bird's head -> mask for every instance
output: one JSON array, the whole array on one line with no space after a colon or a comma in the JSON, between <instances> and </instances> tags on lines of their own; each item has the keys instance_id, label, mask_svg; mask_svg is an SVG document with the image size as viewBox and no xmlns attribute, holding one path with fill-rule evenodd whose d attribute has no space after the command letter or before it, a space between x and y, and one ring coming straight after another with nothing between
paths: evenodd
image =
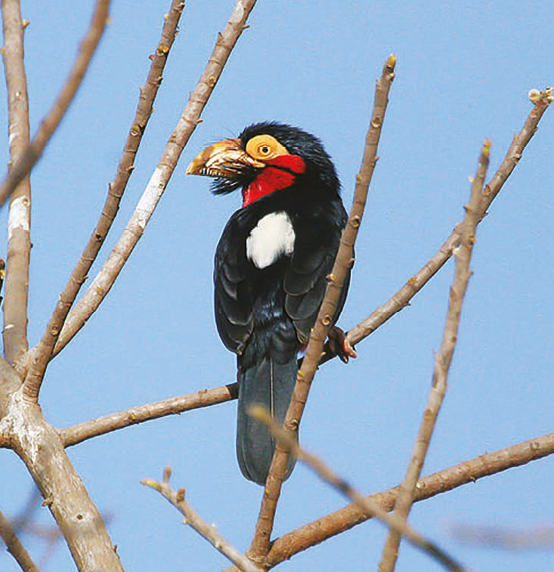
<instances>
[{"instance_id":1,"label":"bird's head","mask_svg":"<svg viewBox=\"0 0 554 572\"><path fill-rule=\"evenodd\" d=\"M214 194L226 194L242 188L244 207L274 192L289 188L298 183L300 188L321 188L337 194L340 186L333 163L320 142L316 137L298 128L274 122L266 122L252 125L243 130L237 139L228 139L210 146L200 153L191 163L187 169L186 174L202 175L216 178L213 187Z\"/></svg>"}]
</instances>

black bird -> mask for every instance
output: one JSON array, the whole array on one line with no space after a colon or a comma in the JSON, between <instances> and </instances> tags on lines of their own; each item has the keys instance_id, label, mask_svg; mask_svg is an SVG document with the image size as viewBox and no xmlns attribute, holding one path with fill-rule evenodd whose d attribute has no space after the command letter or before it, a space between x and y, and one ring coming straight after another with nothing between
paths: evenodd
<instances>
[{"instance_id":1,"label":"black bird","mask_svg":"<svg viewBox=\"0 0 554 572\"><path fill-rule=\"evenodd\" d=\"M215 177L213 189L214 194L223 194L242 189L243 207L232 215L219 242L215 257L215 316L220 337L227 348L237 354L239 389L237 432L237 453L239 465L245 477L261 485L265 484L275 447L273 439L266 429L246 413L253 403L262 404L282 424L296 382L298 353L307 342L319 310L347 218L340 196L340 184L332 161L317 138L298 128L274 122L266 122L249 126L235 139L228 139L207 148L188 166L187 173ZM346 295L347 283L334 319L339 315ZM344 345L346 355L355 355L351 347ZM287 476L295 465L292 458Z\"/></svg>"}]
</instances>

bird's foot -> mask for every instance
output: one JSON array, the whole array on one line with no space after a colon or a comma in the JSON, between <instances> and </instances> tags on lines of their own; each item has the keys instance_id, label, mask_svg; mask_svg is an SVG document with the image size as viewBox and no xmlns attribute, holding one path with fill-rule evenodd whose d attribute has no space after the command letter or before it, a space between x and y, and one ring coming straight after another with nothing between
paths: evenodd
<instances>
[{"instance_id":1,"label":"bird's foot","mask_svg":"<svg viewBox=\"0 0 554 572\"><path fill-rule=\"evenodd\" d=\"M347 339L345 332L340 328L336 326L333 326L328 333L328 339L326 344L326 348L329 352L338 357L343 362L347 364L350 358L357 359L357 354L354 348Z\"/></svg>"}]
</instances>

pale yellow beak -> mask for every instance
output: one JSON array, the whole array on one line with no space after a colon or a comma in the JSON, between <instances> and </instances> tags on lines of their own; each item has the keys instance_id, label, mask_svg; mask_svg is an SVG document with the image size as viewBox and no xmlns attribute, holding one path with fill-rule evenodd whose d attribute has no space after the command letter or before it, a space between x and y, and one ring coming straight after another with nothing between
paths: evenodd
<instances>
[{"instance_id":1,"label":"pale yellow beak","mask_svg":"<svg viewBox=\"0 0 554 572\"><path fill-rule=\"evenodd\" d=\"M186 171L186 175L196 175L225 178L234 176L240 173L246 166L250 166L258 168L263 167L264 163L258 162L248 155L241 147L239 139L228 139L210 146L205 149L191 162Z\"/></svg>"}]
</instances>

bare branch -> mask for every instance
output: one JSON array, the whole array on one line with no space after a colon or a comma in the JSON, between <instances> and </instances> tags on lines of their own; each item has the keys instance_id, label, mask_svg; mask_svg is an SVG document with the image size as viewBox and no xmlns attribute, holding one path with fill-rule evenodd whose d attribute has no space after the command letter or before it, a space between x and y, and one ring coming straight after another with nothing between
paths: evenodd
<instances>
[{"instance_id":1,"label":"bare branch","mask_svg":"<svg viewBox=\"0 0 554 572\"><path fill-rule=\"evenodd\" d=\"M78 332L98 307L111 288L144 231L147 224L164 192L183 149L200 120L200 116L222 72L231 52L243 31L247 18L255 4L255 0L238 0L224 31L220 33L213 52L205 69L182 114L177 126L171 135L157 167L121 237L109 256L106 262L82 298L69 313L52 355L57 355Z\"/></svg>"},{"instance_id":2,"label":"bare branch","mask_svg":"<svg viewBox=\"0 0 554 572\"><path fill-rule=\"evenodd\" d=\"M301 461L308 465L322 480L328 483L348 498L366 515L377 519L389 527L393 531L409 540L415 546L439 562L449 570L456 572L464 572L465 568L457 562L435 543L426 538L406 523L405 519L395 515L391 515L378 504L369 497L365 497L355 489L345 480L337 475L320 459L301 448L295 438L284 429L279 426L264 407L258 406L253 406L248 413L266 425L278 442Z\"/></svg>"},{"instance_id":3,"label":"bare branch","mask_svg":"<svg viewBox=\"0 0 554 572\"><path fill-rule=\"evenodd\" d=\"M419 502L477 480L542 458L554 453L554 432L495 452L485 454L423 478L417 484L414 501ZM354 503L339 510L299 528L275 540L263 565L268 569L290 558L295 554L318 544L369 519ZM392 489L371 495L367 497L377 503L386 511L392 510L399 493L399 486Z\"/></svg>"},{"instance_id":4,"label":"bare branch","mask_svg":"<svg viewBox=\"0 0 554 572\"><path fill-rule=\"evenodd\" d=\"M378 308L367 318L349 331L346 337L347 341L354 346L372 333L390 318L408 305L411 300L449 259L460 242L460 230L457 226L450 236L441 246L437 253L413 276L406 283L393 297L382 306ZM544 113L552 101L552 88L548 88L530 100L535 104L527 118L521 131L515 135L503 161L490 183L485 186L484 193L484 209L487 210L502 188L507 179L521 158L524 150L534 134ZM322 362L335 356L325 355Z\"/></svg>"},{"instance_id":5,"label":"bare branch","mask_svg":"<svg viewBox=\"0 0 554 572\"><path fill-rule=\"evenodd\" d=\"M0 535L6 545L7 549L17 562L22 570L25 572L40 572L27 551L19 539L10 523L0 511Z\"/></svg>"},{"instance_id":6,"label":"bare branch","mask_svg":"<svg viewBox=\"0 0 554 572\"><path fill-rule=\"evenodd\" d=\"M9 425L3 422L5 418L10 412L13 396L21 387L22 381L13 367L6 362L1 356L0 359L0 447L4 448L8 448L12 446L12 440L11 429Z\"/></svg>"},{"instance_id":7,"label":"bare branch","mask_svg":"<svg viewBox=\"0 0 554 572\"><path fill-rule=\"evenodd\" d=\"M6 290L4 305L4 353L8 362L13 364L28 349L27 332L27 321L29 268L31 244L30 234L31 214L31 190L30 179L28 175L21 179L12 197L8 220L8 248ZM27 24L21 18L20 0L3 0L2 5L2 12L4 39L3 54L8 100L10 161L10 169L21 157L30 141L29 109L27 82L24 60L24 31Z\"/></svg>"},{"instance_id":8,"label":"bare branch","mask_svg":"<svg viewBox=\"0 0 554 572\"><path fill-rule=\"evenodd\" d=\"M17 159L9 173L0 186L0 207L3 205L18 185L31 170L40 158L49 140L59 125L79 88L104 31L107 22L110 0L97 0L93 17L85 37L81 43L77 57L69 76L51 110L42 122L38 131L31 142Z\"/></svg>"},{"instance_id":9,"label":"bare branch","mask_svg":"<svg viewBox=\"0 0 554 572\"><path fill-rule=\"evenodd\" d=\"M217 531L214 525L209 525L205 522L185 499L185 490L181 489L174 491L170 486L169 481L171 474L171 470L168 466L164 472L164 477L161 483L148 479L141 480L141 483L157 491L163 496L185 516L184 523L189 525L221 553L237 566L241 570L245 572L263 572L256 566L247 558L227 542Z\"/></svg>"},{"instance_id":10,"label":"bare branch","mask_svg":"<svg viewBox=\"0 0 554 572\"><path fill-rule=\"evenodd\" d=\"M342 286L353 261L353 249L365 206L369 185L377 159L377 148L388 100L388 93L393 80L396 61L395 55L391 55L384 66L381 77L376 86L374 106L370 126L367 134L361 169L357 177L354 200L349 219L341 238L341 242L323 301L307 347L305 357L299 372L295 389L285 420L284 426L290 431L297 431L315 372L320 361L322 350L339 298ZM288 455L286 451L277 446L270 470L256 527L256 531L249 550L249 555L256 563L264 558L269 549L269 543L278 500L287 465Z\"/></svg>"},{"instance_id":11,"label":"bare branch","mask_svg":"<svg viewBox=\"0 0 554 572\"><path fill-rule=\"evenodd\" d=\"M145 87L141 89L137 108L114 180L108 187L108 193L98 222L90 238L59 299L41 340L32 351L30 370L27 375L35 384L42 379L65 320L111 227L128 181L134 168L134 160L152 111L155 98L158 92L167 58L176 36L178 23L184 6L183 0L172 0L171 8L165 19L159 44L153 57Z\"/></svg>"},{"instance_id":12,"label":"bare branch","mask_svg":"<svg viewBox=\"0 0 554 572\"><path fill-rule=\"evenodd\" d=\"M44 505L48 507L65 539L78 569L82 572L90 572L100 570L108 570L115 572L123 572L119 558L108 534L104 521L90 497L82 481L69 460L56 430L47 423L38 404L23 398L21 391L12 396L12 404L4 425L13 428L12 447L25 464L40 491L44 501Z\"/></svg>"},{"instance_id":13,"label":"bare branch","mask_svg":"<svg viewBox=\"0 0 554 572\"><path fill-rule=\"evenodd\" d=\"M78 424L58 431L65 447L75 445L91 438L133 425L169 415L178 414L194 409L201 408L225 402L236 398L238 393L238 385L234 384L218 388L202 390L196 393L181 396L154 403L139 406Z\"/></svg>"},{"instance_id":14,"label":"bare branch","mask_svg":"<svg viewBox=\"0 0 554 572\"><path fill-rule=\"evenodd\" d=\"M484 215L483 192L484 182L489 163L490 141L486 140L482 148L475 177L472 182L470 202L466 208L466 215L461 227L460 245L456 252L456 262L453 283L450 292L449 304L440 352L435 356L435 364L432 385L412 454L404 480L400 486L400 492L394 510L394 515L406 521L412 506L416 486L422 470L439 413L446 393L448 374L457 341L462 308L470 277L470 263L477 225ZM396 531L390 530L386 540L379 569L380 572L393 572L396 564L401 537Z\"/></svg>"}]
</instances>

